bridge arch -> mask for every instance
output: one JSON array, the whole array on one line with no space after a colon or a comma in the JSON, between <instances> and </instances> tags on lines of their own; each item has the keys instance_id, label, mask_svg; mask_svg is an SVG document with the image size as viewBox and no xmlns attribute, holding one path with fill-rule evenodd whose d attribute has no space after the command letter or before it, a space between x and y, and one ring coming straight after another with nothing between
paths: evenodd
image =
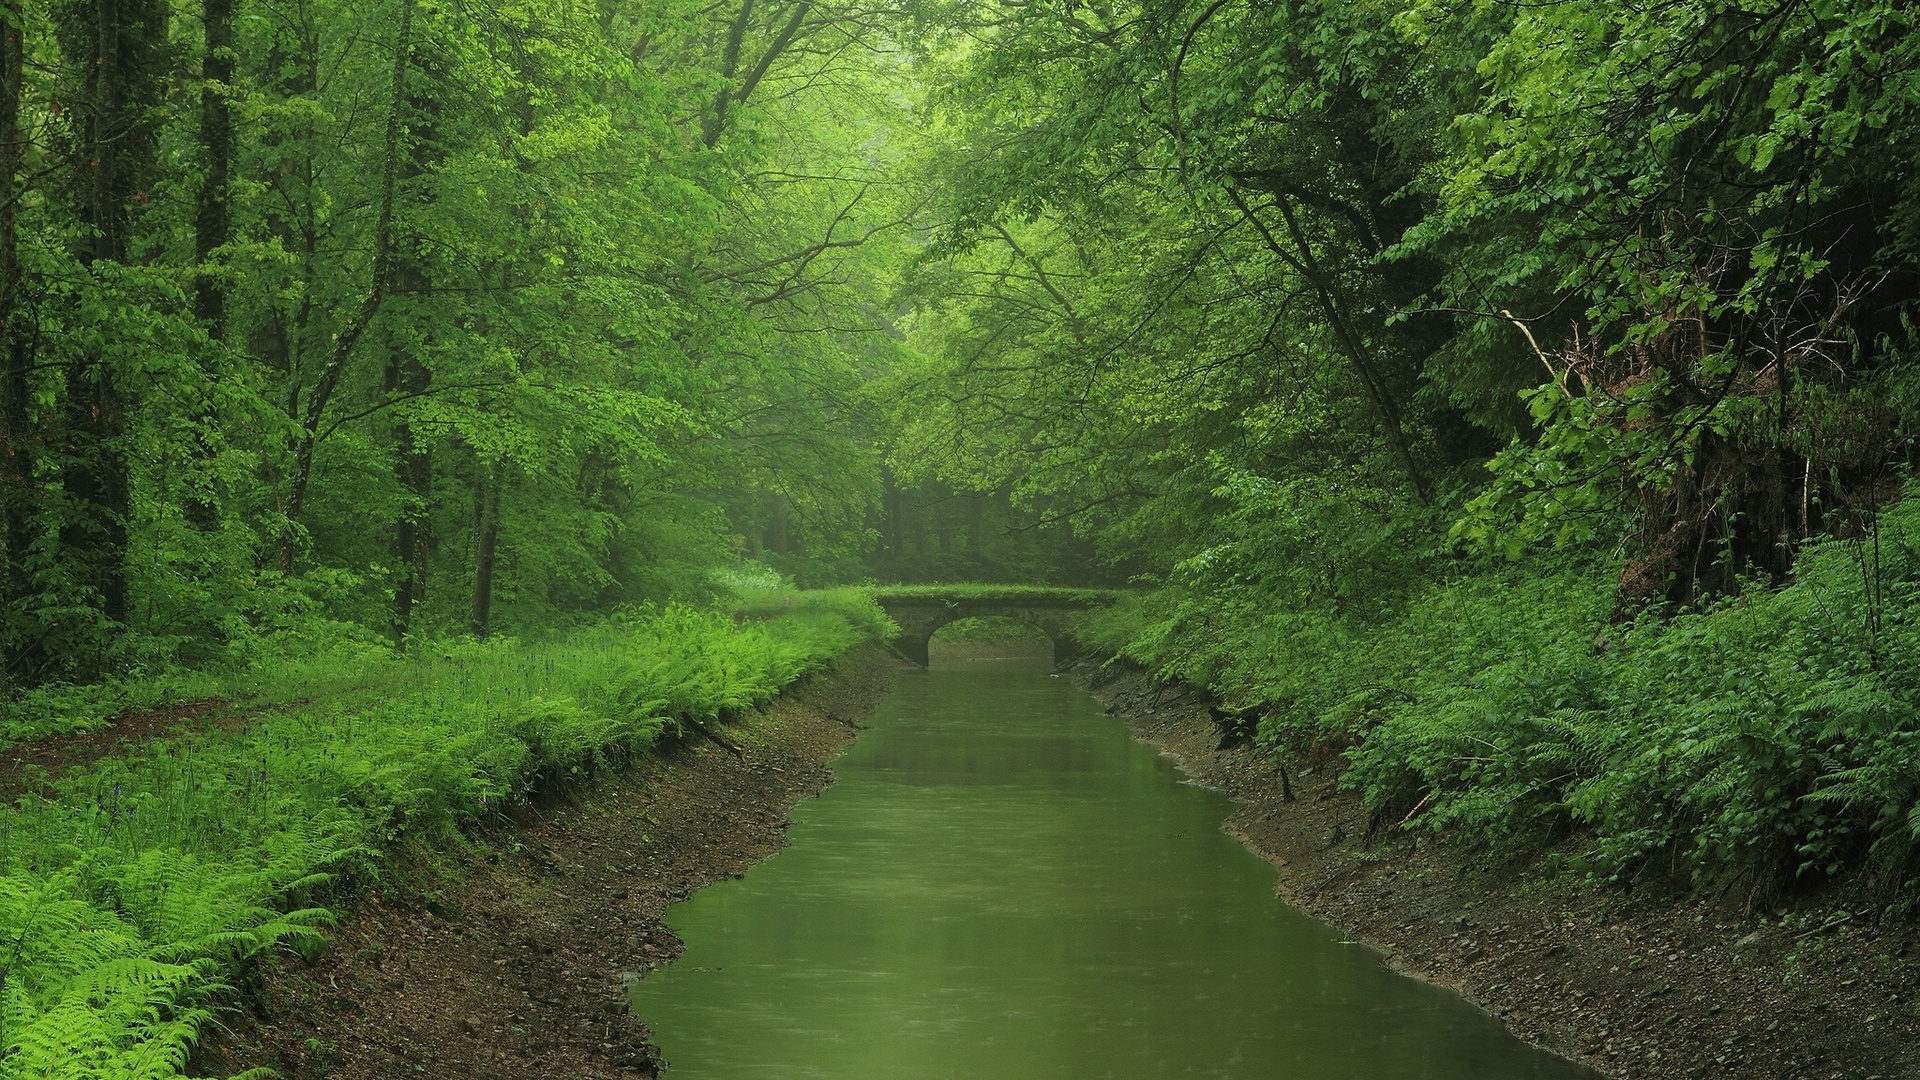
<instances>
[{"instance_id":1,"label":"bridge arch","mask_svg":"<svg viewBox=\"0 0 1920 1080\"><path fill-rule=\"evenodd\" d=\"M1032 586L999 586L957 585L884 587L873 590L874 599L901 629L894 646L908 659L923 666L929 663L928 649L932 636L945 626L964 618L1003 618L1035 626L1053 642L1055 667L1063 666L1084 651L1077 637L1079 618L1089 611L1110 605L1119 595L1111 590L1060 589Z\"/></svg>"}]
</instances>

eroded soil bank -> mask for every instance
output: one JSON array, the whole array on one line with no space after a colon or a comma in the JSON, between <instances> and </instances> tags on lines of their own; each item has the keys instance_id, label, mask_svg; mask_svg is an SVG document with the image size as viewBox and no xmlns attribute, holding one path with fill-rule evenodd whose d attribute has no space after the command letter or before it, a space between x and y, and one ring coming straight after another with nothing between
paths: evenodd
<instances>
[{"instance_id":1,"label":"eroded soil bank","mask_svg":"<svg viewBox=\"0 0 1920 1080\"><path fill-rule=\"evenodd\" d=\"M1078 674L1098 698L1197 781L1224 791L1241 804L1223 827L1280 869L1280 896L1378 949L1392 968L1451 987L1500 1018L1521 1038L1614 1076L1639 1080L1720 1077L1754 1080L1920 1079L1919 937L1909 925L1870 926L1863 920L1829 920L1789 929L1712 902L1662 903L1532 870L1487 865L1443 844L1394 831L1366 845L1367 815L1356 796L1338 789L1335 762L1292 762L1289 802L1275 762L1252 749L1224 749L1204 699L1181 689L1159 689L1139 675L1084 666Z\"/></svg>"},{"instance_id":2,"label":"eroded soil bank","mask_svg":"<svg viewBox=\"0 0 1920 1080\"><path fill-rule=\"evenodd\" d=\"M495 1080L652 1077L661 1070L647 1027L627 1009L626 983L677 957L683 946L661 919L668 906L713 881L740 874L784 845L788 810L832 782L827 765L856 734L856 724L887 691L900 662L873 645L844 656L835 671L812 677L766 709L724 728L738 755L707 739L690 739L580 793L575 800L528 810L518 826L478 840L433 872L435 887L409 890L408 899L375 893L348 913L316 964L281 957L258 974L243 1012L222 1018L226 1031L212 1031L193 1062L192 1075L226 1076L254 1066L269 1066L290 1080L385 1080L413 1076Z\"/></svg>"}]
</instances>

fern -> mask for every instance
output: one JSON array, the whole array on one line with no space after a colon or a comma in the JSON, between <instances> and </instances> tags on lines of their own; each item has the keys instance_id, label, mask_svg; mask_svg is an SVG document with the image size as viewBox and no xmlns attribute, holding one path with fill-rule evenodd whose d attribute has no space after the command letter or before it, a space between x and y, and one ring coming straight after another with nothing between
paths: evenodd
<instances>
[{"instance_id":1,"label":"fern","mask_svg":"<svg viewBox=\"0 0 1920 1080\"><path fill-rule=\"evenodd\" d=\"M247 730L157 744L60 781L58 797L0 810L0 1080L140 1080L178 1075L202 1025L211 1019L237 964L276 947L310 948L335 920L318 899L379 873L384 850L404 836L432 840L495 812L543 779L589 773L611 754L645 749L675 720L709 721L761 701L886 623L869 599L845 594L819 607L801 602L779 618L739 628L725 615L679 607L634 616L542 654L500 646L462 646L411 671L410 690L393 691L409 672L384 663L370 666L384 692L261 717Z\"/></svg>"}]
</instances>

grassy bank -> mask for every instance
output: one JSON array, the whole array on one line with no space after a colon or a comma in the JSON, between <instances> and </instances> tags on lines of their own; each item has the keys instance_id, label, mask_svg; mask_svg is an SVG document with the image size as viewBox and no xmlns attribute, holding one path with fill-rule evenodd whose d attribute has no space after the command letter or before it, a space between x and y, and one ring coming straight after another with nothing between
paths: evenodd
<instances>
[{"instance_id":1,"label":"grassy bank","mask_svg":"<svg viewBox=\"0 0 1920 1080\"><path fill-rule=\"evenodd\" d=\"M1653 884L1769 903L1835 886L1827 900L1856 909L1911 909L1920 818L1920 504L1909 497L1858 538L1814 543L1801 550L1790 585L1753 588L1692 613L1611 623L1612 566L1601 562L1435 560L1394 597L1368 605L1308 602L1243 582L1189 581L1090 617L1089 638L1103 648L1259 713L1259 739L1270 748L1343 750L1348 784L1362 791L1380 827L1436 830L1508 854L1550 850L1553 861L1629 888Z\"/></svg>"},{"instance_id":2,"label":"grassy bank","mask_svg":"<svg viewBox=\"0 0 1920 1080\"><path fill-rule=\"evenodd\" d=\"M888 621L863 595L840 592L803 595L777 616L756 620L680 607L638 614L544 643L497 642L422 648L405 660L354 643L258 663L244 671L193 676L169 694L248 697L229 723L196 737L158 742L55 781L51 797L28 796L0 813L0 1048L0 1077L73 1079L174 1076L195 1036L249 958L275 946L314 949L330 916L323 904L380 879L399 844L438 842L549 785L579 781L676 733L711 727L731 714L761 704L859 641L886 633ZM86 709L74 708L75 727L97 722ZM138 692L107 690L82 701Z\"/></svg>"}]
</instances>

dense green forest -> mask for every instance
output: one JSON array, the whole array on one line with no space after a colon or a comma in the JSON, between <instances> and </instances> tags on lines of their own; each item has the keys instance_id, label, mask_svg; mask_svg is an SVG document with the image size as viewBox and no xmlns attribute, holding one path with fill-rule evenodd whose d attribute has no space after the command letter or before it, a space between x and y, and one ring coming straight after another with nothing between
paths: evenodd
<instances>
[{"instance_id":1,"label":"dense green forest","mask_svg":"<svg viewBox=\"0 0 1920 1080\"><path fill-rule=\"evenodd\" d=\"M340 783L289 734L220 749L289 799L357 808L272 841L274 861L228 867L193 829L219 810L185 806L139 840L131 793L183 766L168 756L71 779L86 822L45 801L0 828L14 971L37 918L97 942L56 972L4 982L5 1040L105 1016L74 1076L170 1074L227 962L311 932L307 893L416 817L449 828L504 791L761 698L885 621L850 593L715 616L752 590L937 579L1139 587L1087 631L1103 648L1257 716L1263 746L1343 757L1381 828L1436 829L1498 853L1553 849L1570 868L1624 888L1703 889L1906 912L1920 894L1920 511L1904 502L1920 410L1920 39L1912 6L1881 0L1648 3L809 0L451 3L431 0L6 0L0 78L0 688L9 740L97 724L119 706L200 692L296 699L289 672L513 665L562 649L566 693L529 682L524 707L463 719L444 692L419 708L421 753ZM116 957L141 964L144 990L102 1013L78 974ZM184 864L201 893L153 888ZM292 803L260 829L312 820ZM386 788L387 767L434 773Z\"/></svg>"},{"instance_id":2,"label":"dense green forest","mask_svg":"<svg viewBox=\"0 0 1920 1080\"><path fill-rule=\"evenodd\" d=\"M0 312L4 312L5 672L25 684L176 663L239 659L262 636L321 615L403 643L415 635L550 626L620 605L695 594L743 535L780 558L799 550L830 571L862 524L880 473L862 387L898 353L881 286L912 208L889 174L904 103L888 95L885 26L869 15L803 5L719 14L694 5L445 7L409 2L393 5L16 4L0 107L6 216L0 223Z\"/></svg>"}]
</instances>

